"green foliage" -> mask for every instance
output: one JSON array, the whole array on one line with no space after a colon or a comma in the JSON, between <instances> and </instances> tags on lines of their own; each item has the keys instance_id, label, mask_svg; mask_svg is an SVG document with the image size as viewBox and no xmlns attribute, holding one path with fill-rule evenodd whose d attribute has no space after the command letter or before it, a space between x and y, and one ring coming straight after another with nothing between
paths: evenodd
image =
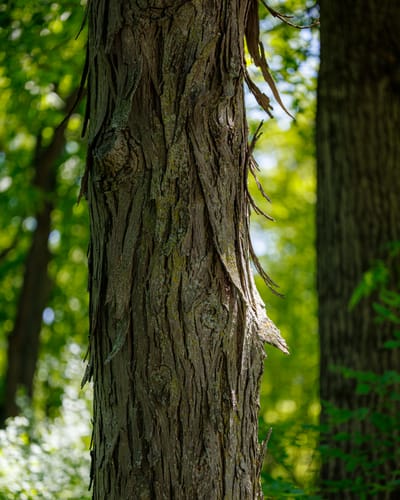
<instances>
[{"instance_id":1,"label":"green foliage","mask_svg":"<svg viewBox=\"0 0 400 500\"><path fill-rule=\"evenodd\" d=\"M319 415L318 380L318 339L316 313L314 227L315 199L314 126L316 74L317 61L311 52L318 48L316 36L308 30L299 31L270 16L262 7L259 13L266 14L261 26L267 33L263 36L268 61L286 105L296 118L295 122L284 116L274 102L276 118L267 121L262 128L263 134L256 145L255 155L260 168L259 179L272 201L270 207L257 191L256 182L250 179L250 190L257 204L276 220L272 223L256 213L252 215L252 234L253 244L265 270L279 286L284 298L273 296L258 276L256 281L267 308L268 314L281 331L288 343L291 354L287 358L272 348L268 348L264 375L261 386L260 439L264 439L269 428L273 428L262 473L263 489L267 498L310 498L310 489L314 485L319 464L318 455L315 451L319 434L312 428L317 424ZM309 24L311 2L291 1L272 5L276 9L295 16L292 21L301 24ZM251 133L255 132L258 120L266 118L259 111L256 103L249 96L247 103L251 119ZM271 95L266 87L265 94Z\"/></svg>"},{"instance_id":2,"label":"green foliage","mask_svg":"<svg viewBox=\"0 0 400 500\"><path fill-rule=\"evenodd\" d=\"M65 365L64 382L66 389L62 395L60 412L56 419L38 418L27 403L22 401L23 412L21 416L9 420L5 429L0 431L0 500L25 500L48 499L82 500L89 499L88 483L90 464L88 450L91 432L90 417L90 398L88 393L84 398L78 387L82 371L81 352L78 344L70 344L64 349L61 358Z\"/></svg>"},{"instance_id":3,"label":"green foliage","mask_svg":"<svg viewBox=\"0 0 400 500\"><path fill-rule=\"evenodd\" d=\"M64 102L78 86L83 66L85 35L76 39L83 17L83 10L78 3L65 0L54 2L43 0L25 2L17 0L0 4L0 226L8 229L0 234L0 252L7 253L0 261L0 301L2 305L0 312L0 379L2 384L5 370L6 339L13 326L18 298L22 283L25 260L36 225L36 214L44 196L32 183L35 170L35 156L39 148L46 148L51 140L55 129L65 117ZM64 386L60 351L67 341L74 340L83 346L86 342L88 301L86 291L86 252L88 237L88 220L86 206L77 204L80 180L84 167L85 149L80 138L82 118L80 106L69 121L66 133L66 145L60 156L54 160L54 167L57 171L57 185L53 197L56 207L52 215L52 230L49 241L52 258L49 271L53 284L51 297L46 310L41 336L41 370L36 382L37 408L44 407L49 414L60 405ZM46 377L41 374L45 367Z\"/></svg>"},{"instance_id":4,"label":"green foliage","mask_svg":"<svg viewBox=\"0 0 400 500\"><path fill-rule=\"evenodd\" d=\"M355 396L364 397L365 406L351 410L324 404L329 418L327 424L321 428L322 442L325 435L330 435L334 429L343 424L349 424L347 428L358 429L358 422L364 422L367 431L339 432L333 438L338 442L345 441L353 444L351 453L346 453L339 447L321 445L322 461L334 457L340 459L348 472L356 473L356 480L326 482L321 486L324 492L334 493L351 492L362 498L367 498L373 495L385 495L398 491L400 484L400 470L396 470L392 465L400 462L400 414L399 410L400 396L400 370L388 370L382 373L355 370L346 367L337 369L343 377L355 381ZM397 243L389 246L388 259L377 261L373 267L365 273L362 280L351 298L350 307L354 309L361 300L376 297L372 305L376 315L376 322L378 327L384 323L391 323L397 327L400 316L400 294L399 267L400 247ZM394 338L384 342L382 346L376 346L392 351L393 356L398 355L400 351L400 330L394 330ZM374 449L377 459L371 460L365 451L365 444ZM377 472L385 466L388 472L384 475Z\"/></svg>"},{"instance_id":5,"label":"green foliage","mask_svg":"<svg viewBox=\"0 0 400 500\"><path fill-rule=\"evenodd\" d=\"M78 389L83 370L80 360L86 343L88 302L87 293L86 251L88 238L88 219L85 204L77 205L80 180L84 168L85 148L80 138L82 118L81 105L75 111L68 124L65 148L54 163L57 174L57 185L53 196L55 201L49 245L52 255L49 271L53 284L51 296L43 316L40 358L36 376L34 401L23 405L23 416L9 420L6 428L0 432L0 499L88 499L90 425L89 394L84 395ZM36 225L37 208L43 202L43 194L32 185L35 169L35 156L38 148L46 148L52 139L55 129L65 117L64 102L78 86L83 66L85 35L76 39L84 13L78 2L37 0L30 2L16 0L0 5L0 223L5 230L0 233L0 284L0 381L3 385L7 336L13 327L18 298L22 283L25 260Z\"/></svg>"},{"instance_id":6,"label":"green foliage","mask_svg":"<svg viewBox=\"0 0 400 500\"><path fill-rule=\"evenodd\" d=\"M319 460L315 453L317 434L312 429L319 416L318 383L318 343L316 318L314 230L315 183L313 135L315 103L315 40L310 31L298 31L271 17L261 5L267 57L286 105L296 117L296 122L290 122L275 105L277 120L267 121L256 152L262 171L259 177L272 200L271 215L277 220L273 225L257 215L253 217L253 242L265 267L285 295L284 299L273 296L257 276L257 281L269 314L282 331L291 349L291 356L286 358L270 347L261 389L260 437L264 438L271 425L273 430L263 471L264 490L269 498L304 498L315 480ZM79 137L82 120L82 108L78 107L68 125L66 147L56 162L57 180L50 246L52 254L50 272L54 286L45 312L41 336L42 343L33 406L24 418L11 421L0 437L3 450L0 459L0 498L87 498L88 456L89 413L78 402L75 381L66 376L72 357L79 355L64 345L85 346L87 333L86 254L88 223L85 203L76 204L86 151ZM37 146L48 146L56 127L64 117L63 102L78 85L83 64L85 35L77 38L83 14L78 2L37 0L30 2L17 0L0 5L0 207L0 224L8 229L0 234L0 251L10 248L6 258L0 262L0 352L4 354L7 334L12 330L25 259L35 225L35 214L43 196L32 185L34 170L33 160ZM308 24L314 3L307 0L288 0L272 7L296 14L295 23ZM248 105L252 118L252 132L257 126L257 121L266 117L249 97ZM253 181L250 188L259 206L264 204ZM0 373L4 373L5 355L0 353Z\"/></svg>"}]
</instances>

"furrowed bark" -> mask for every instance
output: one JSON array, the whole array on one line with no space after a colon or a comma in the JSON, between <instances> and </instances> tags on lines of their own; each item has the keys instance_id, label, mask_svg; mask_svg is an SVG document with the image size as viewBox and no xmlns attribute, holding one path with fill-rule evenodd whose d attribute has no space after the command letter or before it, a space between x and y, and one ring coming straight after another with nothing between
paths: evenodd
<instances>
[{"instance_id":1,"label":"furrowed bark","mask_svg":"<svg viewBox=\"0 0 400 500\"><path fill-rule=\"evenodd\" d=\"M157 498L253 499L261 496L259 477L261 454L257 436L258 392L264 357L262 338L271 327L254 284L249 263L249 207L246 190L248 152L243 97L243 42L247 0L137 2L92 0L89 5L89 88L88 92L89 150L87 169L87 191L91 223L91 237L89 257L90 321L90 354L86 380L94 375L94 423L92 461L93 499Z\"/></svg>"},{"instance_id":2,"label":"furrowed bark","mask_svg":"<svg viewBox=\"0 0 400 500\"><path fill-rule=\"evenodd\" d=\"M317 234L319 316L321 343L321 399L343 409L370 408L377 412L389 403L377 395L356 396L354 381L343 377L340 372L332 370L333 366L378 373L399 369L399 351L382 348L384 342L394 336L395 324L376 322L371 300L362 300L353 311L349 311L349 301L364 272L368 270L375 260L383 256L387 242L400 241L400 181L399 168L400 144L398 137L400 122L399 74L398 69L400 44L397 35L400 29L400 3L374 0L352 2L321 0L321 64L319 81L317 129L318 169ZM351 421L335 428L327 443L343 454L341 458L331 458L322 468L322 479L336 481L352 486L358 476L364 481L385 484L399 468L399 454L392 436L388 438L378 433L366 420ZM358 469L351 470L345 466L350 456L363 450L366 462L377 464L369 477L363 477ZM362 444L354 438L357 433L375 435L375 441L389 439L387 452L393 456L391 460L381 456L372 439ZM343 485L342 498L359 498L359 494L346 491ZM349 440L337 441L335 437L338 431L349 434ZM399 498L397 491L393 497L383 493L369 498ZM392 413L398 418L399 407L392 404ZM392 274L393 282L399 277Z\"/></svg>"}]
</instances>

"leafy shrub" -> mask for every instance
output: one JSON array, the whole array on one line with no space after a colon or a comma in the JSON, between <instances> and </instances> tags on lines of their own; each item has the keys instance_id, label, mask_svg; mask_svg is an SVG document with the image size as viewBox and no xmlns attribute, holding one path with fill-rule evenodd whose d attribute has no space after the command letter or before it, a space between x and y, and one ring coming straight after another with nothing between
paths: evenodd
<instances>
[{"instance_id":1,"label":"leafy shrub","mask_svg":"<svg viewBox=\"0 0 400 500\"><path fill-rule=\"evenodd\" d=\"M323 492L336 493L350 492L362 499L376 495L383 498L400 489L400 470L396 467L400 462L400 389L400 364L398 370L388 370L382 373L376 373L372 371L360 371L347 367L336 368L343 377L355 381L355 397L366 404L354 409L343 409L324 403L328 419L327 424L321 428L321 440L332 434L332 430L344 424L344 428L353 432L337 432L334 437L338 447L326 444L320 447L322 461L332 458L340 459L346 469L356 479L327 481L322 486ZM356 306L358 302L364 298L373 296L374 300L372 306L376 314L377 327L388 321L393 325L393 337L383 343L383 348L394 350L393 355L400 360L400 293L399 270L400 243L390 244L387 259L378 261L365 275L350 300L350 309ZM346 447L340 446L341 441L351 443L351 453L345 453ZM374 449L373 458L365 451Z\"/></svg>"},{"instance_id":2,"label":"leafy shrub","mask_svg":"<svg viewBox=\"0 0 400 500\"><path fill-rule=\"evenodd\" d=\"M0 500L26 500L47 499L84 500L90 498L88 487L90 464L89 451L91 428L91 416L89 406L89 394L85 392L85 398L80 394L79 381L82 371L82 361L69 353L66 373L66 385L59 414L55 419L45 418L39 420L29 405L21 400L22 415L8 420L6 428L0 431ZM74 344L72 351L78 352L79 348Z\"/></svg>"}]
</instances>

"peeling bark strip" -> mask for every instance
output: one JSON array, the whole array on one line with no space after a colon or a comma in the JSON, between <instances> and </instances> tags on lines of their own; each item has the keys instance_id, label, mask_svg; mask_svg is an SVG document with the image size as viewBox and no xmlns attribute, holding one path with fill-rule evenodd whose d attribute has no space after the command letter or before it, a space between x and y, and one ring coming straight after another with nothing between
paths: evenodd
<instances>
[{"instance_id":1,"label":"peeling bark strip","mask_svg":"<svg viewBox=\"0 0 400 500\"><path fill-rule=\"evenodd\" d=\"M263 342L271 338L286 351L286 345L266 315L249 267L249 203L246 193L248 150L243 98L243 41L249 0L146 1L92 0L89 5L88 84L89 150L87 180L91 225L89 261L90 315L90 357L86 378L94 377L94 417L92 478L94 499L253 499L261 496L259 480L261 453L257 435L258 393L264 357Z\"/></svg>"}]
</instances>

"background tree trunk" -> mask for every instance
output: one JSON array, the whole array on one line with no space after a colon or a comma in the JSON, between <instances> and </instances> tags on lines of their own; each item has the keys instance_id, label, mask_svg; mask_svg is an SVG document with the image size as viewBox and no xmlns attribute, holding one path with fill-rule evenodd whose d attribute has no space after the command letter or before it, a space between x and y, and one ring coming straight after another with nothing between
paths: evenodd
<instances>
[{"instance_id":1,"label":"background tree trunk","mask_svg":"<svg viewBox=\"0 0 400 500\"><path fill-rule=\"evenodd\" d=\"M40 194L39 206L35 215L36 225L26 260L23 280L14 325L8 338L7 355L7 366L4 385L4 397L0 407L0 426L9 417L16 416L19 411L16 399L18 389L22 388L30 399L33 395L34 377L39 356L40 334L42 323L42 315L48 301L51 288L51 281L48 274L48 267L51 257L48 242L51 229L51 217L54 209L57 172L57 161L65 145L65 131L69 120L65 120L54 131L53 137L49 145L43 149L38 145L33 162L34 172L33 184ZM66 104L67 116L77 99L77 90L68 97Z\"/></svg>"},{"instance_id":2,"label":"background tree trunk","mask_svg":"<svg viewBox=\"0 0 400 500\"><path fill-rule=\"evenodd\" d=\"M382 402L377 398L355 396L353 380L345 380L340 373L331 370L332 365L380 373L399 368L398 351L385 349L381 346L385 340L393 336L394 326L389 324L379 325L375 322L370 300L363 300L353 311L349 311L349 300L362 275L382 253L386 243L400 239L400 173L399 169L400 147L398 132L400 128L400 44L398 34L400 30L400 6L398 2L375 0L349 2L321 0L321 62L318 92L317 139L318 165L317 241L319 312L321 344L321 399L342 408L353 409L365 406L378 409ZM332 459L323 466L322 478L328 480L353 480L360 474L358 469L351 472L345 470L346 459ZM377 482L381 472L383 484L400 465L393 449L393 461L382 466L376 465L374 472ZM351 454L362 446L351 439L340 442L333 440L337 429L332 431L330 446L339 447L342 452ZM339 430L354 435L357 431L366 433L370 431L364 421L342 425ZM380 463L372 441L363 444L366 461ZM356 495L343 491L344 498L360 498Z\"/></svg>"},{"instance_id":3,"label":"background tree trunk","mask_svg":"<svg viewBox=\"0 0 400 500\"><path fill-rule=\"evenodd\" d=\"M32 399L34 376L39 352L40 336L42 321L42 314L47 302L51 285L47 270L50 259L50 252L48 248L48 241L50 230L50 221L53 203L46 201L36 216L37 226L32 236L32 241L26 261L22 287L18 302L18 306L14 326L8 338L7 355L7 368L5 376L5 382L4 399L0 408L1 416L0 422L2 426L7 418L15 416L20 412L16 399L19 388L23 390L28 397Z\"/></svg>"},{"instance_id":4,"label":"background tree trunk","mask_svg":"<svg viewBox=\"0 0 400 500\"><path fill-rule=\"evenodd\" d=\"M259 477L262 458L257 436L258 392L264 355L261 337L268 328L268 320L254 284L249 264L248 202L246 192L248 150L243 98L243 39L248 2L236 0L135 2L94 0L89 5L89 76L88 115L90 119L87 189L91 221L91 239L89 261L91 307L90 357L86 379L94 375L94 421L92 474L94 499L162 498L253 499L261 495Z\"/></svg>"},{"instance_id":5,"label":"background tree trunk","mask_svg":"<svg viewBox=\"0 0 400 500\"><path fill-rule=\"evenodd\" d=\"M18 389L22 388L28 397L32 399L33 393L35 372L39 357L40 339L43 312L48 302L52 284L48 272L51 255L48 244L51 230L51 218L56 203L57 163L64 148L66 140L65 134L71 111L82 97L77 89L67 97L65 109L66 119L55 128L53 136L49 144L45 147L41 148L41 134L38 135L35 155L33 159L34 175L32 182L34 186L39 192L40 197L38 209L35 215L36 227L33 233L31 245L26 258L23 282L18 300L18 305L13 328L8 338L7 353L7 365L4 384L4 398L0 406L0 425L3 425L6 419L18 415L19 410L16 399Z\"/></svg>"}]
</instances>

